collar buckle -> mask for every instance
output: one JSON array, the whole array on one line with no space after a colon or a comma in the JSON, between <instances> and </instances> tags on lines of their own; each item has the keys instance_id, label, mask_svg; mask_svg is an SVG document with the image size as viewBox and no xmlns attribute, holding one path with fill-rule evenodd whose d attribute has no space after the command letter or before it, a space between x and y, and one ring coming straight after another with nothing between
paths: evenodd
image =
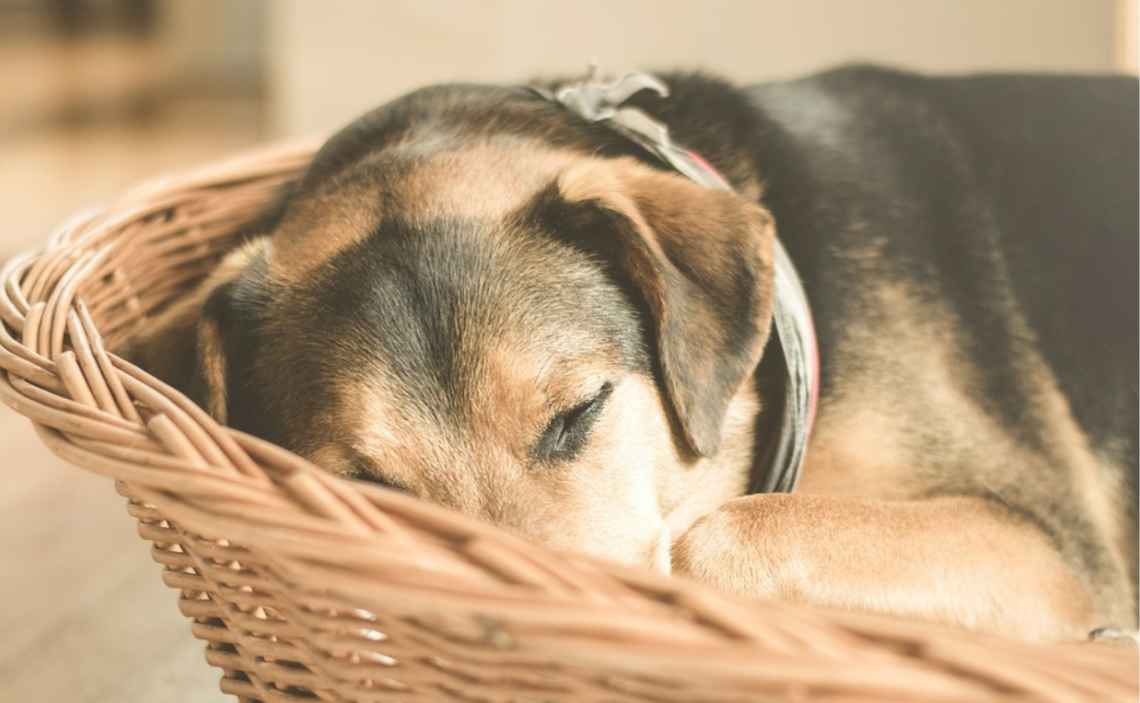
<instances>
[{"instance_id":1,"label":"collar buckle","mask_svg":"<svg viewBox=\"0 0 1140 703\"><path fill-rule=\"evenodd\" d=\"M654 75L638 72L631 72L618 79L608 81L601 76L597 64L591 64L585 78L580 81L567 84L552 92L547 90L535 88L534 90L547 99L556 102L590 122L609 122L628 136L655 153L676 149L670 138L668 128L638 108L625 106L626 101L646 89L663 98L670 96L668 86Z\"/></svg>"}]
</instances>

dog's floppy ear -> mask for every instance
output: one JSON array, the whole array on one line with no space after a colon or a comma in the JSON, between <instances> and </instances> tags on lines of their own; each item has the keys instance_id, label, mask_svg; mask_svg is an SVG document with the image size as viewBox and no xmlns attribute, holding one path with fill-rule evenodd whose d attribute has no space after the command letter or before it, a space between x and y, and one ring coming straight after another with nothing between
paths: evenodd
<instances>
[{"instance_id":1,"label":"dog's floppy ear","mask_svg":"<svg viewBox=\"0 0 1140 703\"><path fill-rule=\"evenodd\" d=\"M263 237L249 242L229 254L202 284L185 298L177 302L148 324L131 342L128 357L148 371L181 391L205 409L219 422L226 423L228 418L228 372L232 354L226 349L233 346L233 332L235 312L235 287L240 276L257 262L263 262L268 239Z\"/></svg>"},{"instance_id":2,"label":"dog's floppy ear","mask_svg":"<svg viewBox=\"0 0 1140 703\"><path fill-rule=\"evenodd\" d=\"M652 331L661 379L688 446L701 456L711 456L719 450L722 426L729 403L756 367L769 334L772 317L772 250L775 228L769 212L733 193L709 189L676 174L661 172L627 159L592 161L572 167L556 181L557 196L563 201L562 223L551 223L564 239L584 244L609 262L631 284L652 320Z\"/></svg>"}]
</instances>

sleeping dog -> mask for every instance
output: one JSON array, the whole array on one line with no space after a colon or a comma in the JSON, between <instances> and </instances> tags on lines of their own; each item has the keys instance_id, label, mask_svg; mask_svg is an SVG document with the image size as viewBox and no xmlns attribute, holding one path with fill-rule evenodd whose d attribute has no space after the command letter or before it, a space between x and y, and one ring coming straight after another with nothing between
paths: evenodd
<instances>
[{"instance_id":1,"label":"sleeping dog","mask_svg":"<svg viewBox=\"0 0 1140 703\"><path fill-rule=\"evenodd\" d=\"M419 90L368 113L332 137L266 220L195 293L160 316L138 340L135 357L227 423L292 449L332 472L400 489L553 545L673 571L740 593L930 618L1029 637L1075 637L1106 625L1132 629L1137 621L1137 80L1120 77L987 76L934 78L869 67L850 67L797 80L739 88L700 74L661 74L669 93L634 88L590 111L567 106L601 84L546 81L539 88L450 84ZM818 341L818 409L809 439L810 415L789 413L792 362L804 356L775 333L781 256L799 273ZM729 188L703 185L630 132L595 113L613 107L664 128L706 171L721 175ZM806 456L774 467L771 449L792 417ZM801 473L796 492L761 492L775 470Z\"/></svg>"}]
</instances>

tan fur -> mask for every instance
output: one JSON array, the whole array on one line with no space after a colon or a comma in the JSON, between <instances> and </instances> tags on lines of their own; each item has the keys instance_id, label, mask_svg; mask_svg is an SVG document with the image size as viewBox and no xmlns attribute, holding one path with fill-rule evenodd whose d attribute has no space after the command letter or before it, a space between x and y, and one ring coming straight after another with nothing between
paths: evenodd
<instances>
[{"instance_id":1,"label":"tan fur","mask_svg":"<svg viewBox=\"0 0 1140 703\"><path fill-rule=\"evenodd\" d=\"M418 162L399 184L392 196L401 202L414 203L416 212L429 216L456 214L468 217L503 218L520 207L526 200L563 170L582 159L579 153L546 147L535 141L520 139L516 141L466 145L460 150L439 152Z\"/></svg>"},{"instance_id":2,"label":"tan fur","mask_svg":"<svg viewBox=\"0 0 1140 703\"><path fill-rule=\"evenodd\" d=\"M724 427L724 440L717 456L693 461L692 456L680 446L680 439L671 436L668 425L654 425L663 435L652 440L659 456L658 465L668 467L662 474L660 491L670 531L675 537L684 534L696 520L710 513L729 500L746 492L751 476L755 450L755 421L761 404L752 383L743 386L730 404ZM665 415L664 400L657 395L660 408L652 407L645 409L646 414L657 413Z\"/></svg>"},{"instance_id":3,"label":"tan fur","mask_svg":"<svg viewBox=\"0 0 1140 703\"><path fill-rule=\"evenodd\" d=\"M712 256L717 250L710 246L718 237L729 237L733 233L718 220L721 212L730 211L736 217L747 220L753 230L750 242L764 269L770 270L772 265L772 245L775 227L770 213L755 202L746 199L735 193L707 190L675 174L657 171L628 158L580 160L574 167L565 171L559 179L560 188L567 198L573 200L595 199L610 203L613 208L633 221L656 254L668 259L667 249L690 245L695 256ZM728 268L723 261L711 260L703 268ZM757 310L757 317L764 320L771 311Z\"/></svg>"},{"instance_id":4,"label":"tan fur","mask_svg":"<svg viewBox=\"0 0 1140 703\"><path fill-rule=\"evenodd\" d=\"M757 204L745 201L735 193L708 189L676 174L658 172L630 159L585 161L564 173L558 181L563 196L571 201L595 201L631 222L636 236L626 245L624 266L646 300L657 329L656 345L664 384L678 417L680 428L690 449L707 456L718 451L723 416L730 401L752 376L767 339L772 315L772 250L775 229L771 215ZM751 316L748 324L752 332L743 342L735 321L727 323L715 299L729 296ZM738 277L751 279L753 288L745 292L754 302L747 305L732 284ZM708 379L699 389L693 379ZM679 321L684 331L672 327Z\"/></svg>"},{"instance_id":5,"label":"tan fur","mask_svg":"<svg viewBox=\"0 0 1140 703\"><path fill-rule=\"evenodd\" d=\"M266 249L269 239L262 237L246 243L228 254L208 277L189 295L176 302L142 325L130 342L130 356L160 378L169 379L176 375L176 369L188 348L192 349L203 367L210 393L208 410L220 422L225 422L225 362L222 352L220 334L215 325L201 319L202 306L217 288L236 279L246 268L254 257Z\"/></svg>"},{"instance_id":6,"label":"tan fur","mask_svg":"<svg viewBox=\"0 0 1140 703\"><path fill-rule=\"evenodd\" d=\"M481 396L471 399L471 435L480 437L479 447L467 447L462 435L442 426L411 403L399 402L399 388L375 373L366 384L347 384L337 389L342 443L319 446L309 456L331 470L351 474L353 456L366 457L378 476L424 498L488 519L544 541L668 570L669 535L683 532L699 517L746 489L752 460L754 421L759 406L752 384L742 381L728 407L721 451L712 459L697 458L675 435L668 402L650 379L625 375L593 433L590 450L572 465L559 467L554 475L529 477L527 451L550 418L550 408L569 408L593 394L606 378L622 377L615 361L591 350L570 365L554 366L549 352L528 344L526 334L484 339L486 346L465 351L464 356L482 359ZM770 216L728 194L716 194L626 160L615 163L576 157L556 152L513 154L510 163L502 163L504 153L477 146L469 151L434 155L411 168L392 193L398 201L415 203L411 216L453 214L500 217L514 211L562 169L559 182L567 199L600 198L631 220L659 257L667 258L665 236L683 236L684 229L717 230L697 214L707 196L728 200L721 206L754 208L759 225L771 231ZM754 241L764 262L770 265L770 240L761 235ZM669 225L661 234L640 213L649 208L655 224ZM548 266L565 266L564 261L550 260ZM356 185L345 197L356 197Z\"/></svg>"},{"instance_id":7,"label":"tan fur","mask_svg":"<svg viewBox=\"0 0 1140 703\"><path fill-rule=\"evenodd\" d=\"M526 446L546 424L546 406L566 407L591 394L613 370L588 362L557 373L521 347L509 352L501 339L491 351L501 364L490 363L486 394L473 421L481 446L469 447L429 418L395 402L379 377L364 387L349 384L341 389L342 409L337 417L358 419L347 433L352 453L369 458L385 479L425 498L489 520L550 543L668 570L668 536L683 533L694 521L745 490L752 460L757 399L752 387L742 389L730 407L722 450L712 459L695 458L673 434L667 403L651 379L628 375L617 388L609 409L598 422L589 452L572 465L559 467L556 475L525 481ZM349 451L327 444L310 454L313 461L338 473L349 473Z\"/></svg>"},{"instance_id":8,"label":"tan fur","mask_svg":"<svg viewBox=\"0 0 1140 703\"><path fill-rule=\"evenodd\" d=\"M1116 586L1098 594L1101 602L1136 603L1137 592L1129 584L1136 571L1137 557L1135 525L1128 525L1123 518L1128 512L1124 504L1129 493L1123 486L1123 472L1114 470L1106 459L1098 456L1091 450L1088 439L1074 418L1068 400L1060 390L1056 380L1043 361L1036 354L1024 362L1026 377L1039 392L1037 408L1053 438L1054 448L1063 465L1070 467L1068 488L1074 495L1081 514L1089 519L1100 542L1114 547L1109 553L1117 579ZM1127 622L1135 617L1135 612L1122 611L1104 614L1113 622Z\"/></svg>"},{"instance_id":9,"label":"tan fur","mask_svg":"<svg viewBox=\"0 0 1140 703\"><path fill-rule=\"evenodd\" d=\"M1029 638L1081 638L1100 622L1086 589L1038 530L1003 519L986 500L962 498L899 502L802 495L769 495L738 498L697 524L672 549L676 570L726 589L755 596L780 598L829 606L883 611L937 620Z\"/></svg>"},{"instance_id":10,"label":"tan fur","mask_svg":"<svg viewBox=\"0 0 1140 703\"><path fill-rule=\"evenodd\" d=\"M539 147L538 143L520 139L517 143L503 143L466 145L460 150L445 150L429 153L407 164L407 172L394 183L379 183L370 169L371 161L366 159L312 197L299 199L275 235L270 271L277 282L296 283L329 259L372 234L381 223L383 202L400 203L400 216L410 219L455 215L467 217L503 218L581 156L571 152Z\"/></svg>"},{"instance_id":11,"label":"tan fur","mask_svg":"<svg viewBox=\"0 0 1140 703\"><path fill-rule=\"evenodd\" d=\"M185 330L188 325L196 324L200 316L201 308L211 293L220 286L237 278L246 268L254 256L265 249L268 244L268 238L259 238L250 241L228 253L211 273L188 295L175 302L158 314L144 322L136 332L133 340L139 348L145 348L156 338L168 335L171 329Z\"/></svg>"},{"instance_id":12,"label":"tan fur","mask_svg":"<svg viewBox=\"0 0 1140 703\"><path fill-rule=\"evenodd\" d=\"M381 200L371 179L365 176L344 179L335 190L335 194L325 193L323 197L301 198L291 204L290 211L274 233L269 256L269 273L278 284L295 284L338 253L363 240L379 225L382 217Z\"/></svg>"},{"instance_id":13,"label":"tan fur","mask_svg":"<svg viewBox=\"0 0 1140 703\"><path fill-rule=\"evenodd\" d=\"M917 294L903 285L885 283L871 289L883 318L864 325L854 320L840 349L856 350L862 374L837 377L830 402L821 407L798 496L741 498L724 516L718 512L673 549L679 571L745 592L790 597L820 603L912 614L1032 637L1083 636L1091 627L1108 622L1133 622L1135 614L1124 610L1097 611L1093 603L1129 603L1126 550L1119 548L1111 554L1118 575L1114 592L1098 592L1040 532L978 499L913 500L944 485L952 493L954 467L970 467L971 477L997 493L1040 505L1050 491L1079 501L1076 512L1091 517L1105 544L1126 545L1127 528L1111 518L1124 513L1110 495L1109 470L1091 453L1051 375L1036 354L1026 353L1021 361L1024 377L1038 392L1034 411L1056 440L1055 456L1043 457L1026 449L994 422L970 396L972 367L962 355L951 316L914 305ZM877 379L902 372L941 443L933 466L915 462L914 407L884 393ZM1039 466L1040 486L1011 486L1020 474L1008 470L1010 465Z\"/></svg>"},{"instance_id":14,"label":"tan fur","mask_svg":"<svg viewBox=\"0 0 1140 703\"><path fill-rule=\"evenodd\" d=\"M364 381L333 383L329 417L309 420L320 440L309 440L305 452L314 462L344 475L368 474L412 493L553 545L682 573L738 592L825 604L902 613L1035 637L1080 636L1096 625L1134 620L1135 612L1098 610L1097 602L1128 603L1129 569L1135 570L1134 532L1122 522L1105 458L1094 455L1045 363L1026 345L1017 363L1023 380L1037 390L1030 412L1054 440L1046 453L1029 451L991 420L973 397L978 384L949 310L916 304L920 291L875 277L873 266L881 250L850 252L850 265L868 267L868 292L882 319L851 320L836 351L836 367L861 370L830 379L798 495L740 497L749 483L760 402L749 374L722 392L727 405L716 455L701 458L685 425L690 407L674 398L675 384L693 383L664 368L664 382L626 372L604 348L568 329L561 357L540 346L509 317L495 318L509 330L478 337L462 356L479 362L465 427L423 408L379 365ZM522 141L475 144L418 155L381 190L368 158L294 206L273 236L229 257L198 293L165 313L148 339L178 340L212 289L238 275L258 246L267 255L271 280L284 287L299 285L323 263L374 233L392 204L408 221L450 215L505 222L554 179L568 201L593 200L628 219L644 249L629 253L629 275L659 320L675 314L663 270L675 259L705 272L728 270L723 239L744 222L761 286L770 286L774 224L767 210L734 194L711 192L628 159L605 160ZM1119 578L1102 593L1073 568L1072 548L1052 544L1042 530L978 496L959 496L950 467L969 467L969 476L999 495L1015 495L1032 505L1045 504L1050 490L1071 497L1105 543L1116 546L1109 559ZM581 456L558 467L536 466L527 452L555 412L579 405L610 380L614 392ZM225 420L225 360L217 327L204 322L197 335L210 412ZM686 322L689 335L714 350L723 345L722 330L699 314ZM908 406L876 380L901 373L914 393ZM1039 467L1044 487L1014 485L1024 474L1004 470L1010 465ZM280 336L303 336L285 312L275 317ZM768 298L755 309L755 324L767 330L772 303ZM707 360L690 359L693 379L711 378ZM766 336L743 353L750 370L760 356ZM914 427L917 402L930 427ZM527 265L564 266L556 257ZM914 449L923 442L936 444L938 451Z\"/></svg>"},{"instance_id":15,"label":"tan fur","mask_svg":"<svg viewBox=\"0 0 1140 703\"><path fill-rule=\"evenodd\" d=\"M661 548L662 537L669 544L656 484L660 474L685 468L655 464L657 441L671 442L667 419L653 383L629 376L616 386L612 400L596 426L590 448L575 463L551 469L527 469L525 445L542 427L533 421L544 417L525 410L540 405L538 384L519 375L508 392L488 401L476 422L492 430L476 446L469 446L459 435L398 409L380 388L346 388L345 404L360 421L349 431L351 451L369 458L387 479L414 494L558 546L581 549L610 558L668 569L667 550ZM347 450L327 445L313 452L310 457L331 470L348 473ZM530 426L531 432L512 435L510 421ZM505 406L494 401L510 398Z\"/></svg>"},{"instance_id":16,"label":"tan fur","mask_svg":"<svg viewBox=\"0 0 1140 703\"><path fill-rule=\"evenodd\" d=\"M225 357L221 332L216 322L204 319L198 324L197 345L201 369L208 391L207 410L219 423L226 423L227 416L226 356Z\"/></svg>"}]
</instances>

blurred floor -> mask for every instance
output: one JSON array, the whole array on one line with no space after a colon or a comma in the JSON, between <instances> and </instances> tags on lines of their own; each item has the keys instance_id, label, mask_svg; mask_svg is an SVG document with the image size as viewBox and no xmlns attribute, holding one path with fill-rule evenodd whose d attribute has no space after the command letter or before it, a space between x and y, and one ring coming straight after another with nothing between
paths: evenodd
<instances>
[{"instance_id":1,"label":"blurred floor","mask_svg":"<svg viewBox=\"0 0 1140 703\"><path fill-rule=\"evenodd\" d=\"M4 558L0 594L0 701L70 702L151 701L199 703L228 700L216 688L220 672L205 665L202 644L191 637L189 623L176 610L177 594L160 583L160 569L151 559L111 481L64 464L45 450L28 422L0 404L0 461L5 489L0 490L0 553ZM45 119L43 125L27 124L0 132L0 214L0 260L41 243L55 225L79 209L99 205L137 181L213 159L256 142L261 134L260 104L254 98L161 100L143 112L110 110L77 126L72 119ZM37 80L34 73L20 73L7 78ZM136 75L147 79L153 74L140 70Z\"/></svg>"}]
</instances>

